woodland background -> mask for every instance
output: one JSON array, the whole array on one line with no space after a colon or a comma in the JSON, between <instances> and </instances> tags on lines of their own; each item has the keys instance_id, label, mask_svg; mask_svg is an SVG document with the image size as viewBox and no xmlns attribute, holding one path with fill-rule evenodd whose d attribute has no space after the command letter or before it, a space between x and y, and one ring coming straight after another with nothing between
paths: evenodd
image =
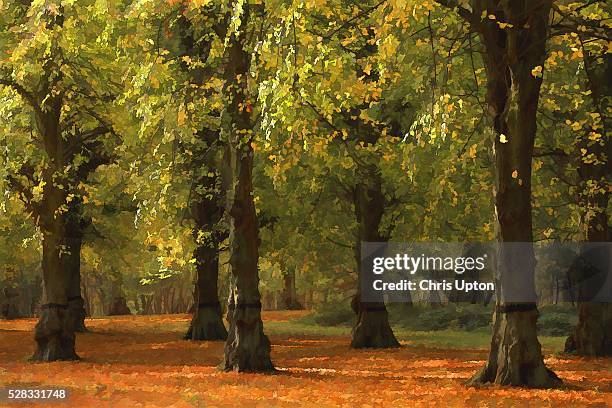
<instances>
[{"instance_id":1,"label":"woodland background","mask_svg":"<svg viewBox=\"0 0 612 408\"><path fill-rule=\"evenodd\" d=\"M545 369L536 334L569 337L565 350L588 356L606 356L612 351L612 314L608 304L580 305L570 296L573 277L563 273L534 281L540 308L539 325L535 308L499 304L494 296L446 301L434 307L424 300L402 305L366 305L357 297L360 241L438 242L484 242L495 241L560 242L609 241L610 11L607 1L461 1L241 0L222 2L207 0L0 0L0 187L0 313L8 319L38 316L36 361L75 359L74 332L83 330L83 317L193 313L187 337L197 340L226 338L222 317L228 316L230 338L225 351L226 370L263 371L272 368L259 310L315 310L299 317L303 325L354 327L349 342L354 348L399 346L392 330L451 330L501 333L499 323L511 326L532 367L532 374L519 373L520 360L501 367L492 351L481 382L542 387L559 385Z\"/></svg>"}]
</instances>

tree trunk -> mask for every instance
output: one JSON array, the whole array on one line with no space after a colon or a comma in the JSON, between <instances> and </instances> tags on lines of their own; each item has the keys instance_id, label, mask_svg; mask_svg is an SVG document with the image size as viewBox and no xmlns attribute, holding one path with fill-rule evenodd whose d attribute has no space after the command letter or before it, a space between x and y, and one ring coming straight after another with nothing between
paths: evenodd
<instances>
[{"instance_id":1,"label":"tree trunk","mask_svg":"<svg viewBox=\"0 0 612 408\"><path fill-rule=\"evenodd\" d=\"M224 211L224 200L222 179L218 171L219 161L217 157L222 150L219 131L203 127L197 133L198 144L195 145L195 153L191 162L194 180L193 200L190 204L195 224L192 234L198 246L194 252L197 277L194 287L193 317L185 338L189 340L227 340L227 332L223 323L221 306L219 302L218 291L219 246L227 237L227 231L220 225ZM207 59L211 48L209 43L202 37L196 39L195 30L190 20L184 14L179 17L178 34L185 52L190 59L204 63ZM194 83L199 86L205 83L208 74L204 68L195 68L183 62L181 66Z\"/></svg>"},{"instance_id":2,"label":"tree trunk","mask_svg":"<svg viewBox=\"0 0 612 408\"><path fill-rule=\"evenodd\" d=\"M286 310L302 310L303 306L299 302L297 298L296 286L295 275L295 269L292 267L288 267L284 272L283 279L283 283L284 283L282 296L283 308Z\"/></svg>"},{"instance_id":3,"label":"tree trunk","mask_svg":"<svg viewBox=\"0 0 612 408\"><path fill-rule=\"evenodd\" d=\"M199 246L195 251L194 256L196 260L197 276L197 280L194 295L194 304L195 308L192 320L185 339L190 340L227 340L227 331L223 323L221 306L218 295L218 274L219 262L218 247Z\"/></svg>"},{"instance_id":4,"label":"tree trunk","mask_svg":"<svg viewBox=\"0 0 612 408\"><path fill-rule=\"evenodd\" d=\"M229 285L228 286L228 293L227 304L226 319L228 322L228 334L227 343L230 343L234 341L234 338L230 339L230 336L234 336L236 332L235 322L234 321L235 301L233 279L230 273L228 280Z\"/></svg>"},{"instance_id":5,"label":"tree trunk","mask_svg":"<svg viewBox=\"0 0 612 408\"><path fill-rule=\"evenodd\" d=\"M56 216L57 210L65 200L65 193L55 186L51 170L46 170L48 183L44 186L43 201L41 208L41 230L43 235L42 244L43 255L42 260L43 281L44 287L40 316L35 328L35 339L37 343L37 349L31 358L35 361L78 360L75 350L75 337L74 326L69 317L68 308L68 296L71 278L70 271L65 264L68 258L62 250L65 246L65 230L64 217Z\"/></svg>"},{"instance_id":6,"label":"tree trunk","mask_svg":"<svg viewBox=\"0 0 612 408\"><path fill-rule=\"evenodd\" d=\"M59 176L64 173L67 158L65 141L61 136L60 122L62 99L61 95L52 94L53 85L48 81L57 80L55 73L52 79L50 75L42 78L35 98L38 105L35 111L36 126L42 138L48 161L41 175L44 183L41 202L33 204L35 214L38 216L38 224L43 236L42 243L43 302L38 323L35 328L35 339L37 343L37 349L31 359L35 361L73 360L78 358L75 349L75 332L68 313L68 301L71 276L65 264L66 260L65 247L67 246L65 217L61 215L60 209L66 202L68 181ZM49 58L43 65L43 73L48 74L53 72L55 63ZM52 23L61 23L61 19Z\"/></svg>"},{"instance_id":7,"label":"tree trunk","mask_svg":"<svg viewBox=\"0 0 612 408\"><path fill-rule=\"evenodd\" d=\"M130 315L131 311L128 306L126 298L123 289L123 280L122 275L113 269L111 271L111 288L110 299L112 299L108 307L107 315L112 316Z\"/></svg>"},{"instance_id":8,"label":"tree trunk","mask_svg":"<svg viewBox=\"0 0 612 408\"><path fill-rule=\"evenodd\" d=\"M588 136L583 134L577 154L580 159L579 175L582 181L581 203L580 207L583 211L581 222L583 229L583 234L587 242L606 242L610 240L610 233L607 210L609 198L609 176L610 172L608 131L612 126L612 119L607 112L607 99L611 95L612 89L609 79L612 74L612 56L608 55L601 56L603 63L597 63L597 55L592 55L583 48L585 70L587 75L587 82L595 108L602 119L602 127L593 131L603 135L599 143L589 143ZM596 302L581 301L578 306L578 325L565 342L565 351L585 356L612 356L612 304L608 302ZM581 149L585 149L589 154L593 154L598 158L598 163L585 163Z\"/></svg>"},{"instance_id":9,"label":"tree trunk","mask_svg":"<svg viewBox=\"0 0 612 408\"><path fill-rule=\"evenodd\" d=\"M235 331L228 336L225 351L225 370L244 371L269 371L274 369L270 357L270 343L263 330L263 323L261 319L261 305L259 289L258 264L258 252L259 240L256 215L253 201L251 180L252 158L252 151L249 147L232 151L231 159L233 167L237 170L235 189L232 193L232 203L230 209L230 267L234 285L233 295L234 311L232 315L232 325Z\"/></svg>"},{"instance_id":10,"label":"tree trunk","mask_svg":"<svg viewBox=\"0 0 612 408\"><path fill-rule=\"evenodd\" d=\"M0 286L0 316L5 319L9 320L16 319L22 317L19 307L19 299L20 293L18 288L12 286L12 281L11 283L8 279L3 287Z\"/></svg>"},{"instance_id":11,"label":"tree trunk","mask_svg":"<svg viewBox=\"0 0 612 408\"><path fill-rule=\"evenodd\" d=\"M263 323L261 317L261 298L259 290L258 261L260 240L258 230L258 222L253 199L252 173L253 165L253 151L251 143L253 135L247 84L250 64L250 54L245 50L247 26L251 5L244 3L240 28L229 34L226 44L227 62L225 68L225 80L224 93L226 98L226 108L222 115L221 123L223 135L227 142L227 155L229 175L232 182L228 192L227 209L229 224L230 257L229 262L234 288L234 311L232 317L233 332L229 333L225 348L224 370L262 372L274 370L270 357L271 345L263 330Z\"/></svg>"},{"instance_id":12,"label":"tree trunk","mask_svg":"<svg viewBox=\"0 0 612 408\"><path fill-rule=\"evenodd\" d=\"M219 137L219 132L207 129L201 129L198 133L198 137L205 149L197 155L200 159L198 168L201 173L197 178L191 206L194 222L193 236L198 246L193 253L196 263L197 278L194 290L194 307L193 318L185 338L189 340L227 340L227 332L223 323L221 306L219 301L218 288L219 262L219 248L221 244L227 237L227 229L221 224L224 212L223 202L224 196L220 191L224 189L220 172L216 169L220 161L218 157L222 146Z\"/></svg>"},{"instance_id":13,"label":"tree trunk","mask_svg":"<svg viewBox=\"0 0 612 408\"><path fill-rule=\"evenodd\" d=\"M117 296L113 298L113 301L109 309L108 316L112 316L131 315L131 311L127 304L126 298L123 296Z\"/></svg>"},{"instance_id":14,"label":"tree trunk","mask_svg":"<svg viewBox=\"0 0 612 408\"><path fill-rule=\"evenodd\" d=\"M357 316L357 321L352 331L351 348L387 348L400 346L390 326L388 319L388 313L384 301L376 302L361 302L361 277L362 271L361 246L362 242L385 242L389 239L379 230L385 207L385 201L382 189L382 179L378 168L370 168L361 170L357 176L361 179L354 189L354 209L358 227L357 241L354 249L358 272L358 288L356 296L352 300L352 307Z\"/></svg>"},{"instance_id":15,"label":"tree trunk","mask_svg":"<svg viewBox=\"0 0 612 408\"><path fill-rule=\"evenodd\" d=\"M471 384L490 382L503 385L538 387L551 387L560 383L558 377L544 365L543 357L537 335L536 324L538 313L535 301L535 286L534 279L535 257L532 245L531 173L533 149L536 132L536 119L541 83L541 79L531 72L537 66L543 67L546 54L546 42L551 1L500 1L475 1L474 17L485 11L496 16L497 20L511 23L513 28L501 29L496 21L483 20L472 24L480 34L486 49L484 56L487 75L487 103L494 130L494 155L496 167L496 181L495 202L499 245L497 271L497 305L493 320L493 333L490 353L485 367L470 380ZM509 288L517 284L517 278L522 289L532 300L518 303L509 296ZM509 244L514 242L528 243L522 247L521 256L517 258Z\"/></svg>"},{"instance_id":16,"label":"tree trunk","mask_svg":"<svg viewBox=\"0 0 612 408\"><path fill-rule=\"evenodd\" d=\"M81 272L80 268L81 258L81 251L84 223L82 219L82 211L81 204L76 198L70 203L68 212L66 215L66 251L64 264L67 269L70 276L70 281L68 289L68 317L76 332L86 332L85 321L85 303L81 293Z\"/></svg>"}]
</instances>

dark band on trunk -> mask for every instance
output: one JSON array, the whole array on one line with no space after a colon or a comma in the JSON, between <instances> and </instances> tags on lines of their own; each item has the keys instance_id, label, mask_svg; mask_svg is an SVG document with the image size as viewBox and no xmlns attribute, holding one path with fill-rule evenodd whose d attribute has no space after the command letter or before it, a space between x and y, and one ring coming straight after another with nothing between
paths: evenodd
<instances>
[{"instance_id":1,"label":"dark band on trunk","mask_svg":"<svg viewBox=\"0 0 612 408\"><path fill-rule=\"evenodd\" d=\"M253 303L240 303L235 305L235 308L240 309L260 309L263 307L262 306L261 302L255 302Z\"/></svg>"},{"instance_id":2,"label":"dark band on trunk","mask_svg":"<svg viewBox=\"0 0 612 408\"><path fill-rule=\"evenodd\" d=\"M537 310L537 305L534 303L522 303L518 304L497 305L495 310L499 313L525 312Z\"/></svg>"},{"instance_id":3,"label":"dark band on trunk","mask_svg":"<svg viewBox=\"0 0 612 408\"><path fill-rule=\"evenodd\" d=\"M220 302L218 301L214 302L206 302L198 303L198 308L215 308L220 307Z\"/></svg>"},{"instance_id":4,"label":"dark band on trunk","mask_svg":"<svg viewBox=\"0 0 612 408\"><path fill-rule=\"evenodd\" d=\"M69 299L67 299L69 302L72 301L82 300L82 298L79 294L79 296L72 296L67 298Z\"/></svg>"},{"instance_id":5,"label":"dark band on trunk","mask_svg":"<svg viewBox=\"0 0 612 408\"><path fill-rule=\"evenodd\" d=\"M361 309L366 311L373 312L387 311L386 306L371 306L361 305Z\"/></svg>"},{"instance_id":6,"label":"dark band on trunk","mask_svg":"<svg viewBox=\"0 0 612 408\"><path fill-rule=\"evenodd\" d=\"M65 304L49 303L48 304L44 304L39 307L43 310L48 309L67 309L69 305Z\"/></svg>"}]
</instances>

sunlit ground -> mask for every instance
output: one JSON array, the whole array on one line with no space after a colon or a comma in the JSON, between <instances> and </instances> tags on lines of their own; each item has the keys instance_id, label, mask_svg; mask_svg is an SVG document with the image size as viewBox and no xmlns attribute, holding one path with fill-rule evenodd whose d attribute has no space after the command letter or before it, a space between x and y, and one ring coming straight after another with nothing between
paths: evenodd
<instances>
[{"instance_id":1,"label":"sunlit ground","mask_svg":"<svg viewBox=\"0 0 612 408\"><path fill-rule=\"evenodd\" d=\"M188 342L180 339L189 322L188 315L134 316L93 319L86 320L91 332L77 335L77 351L83 361L34 364L26 361L34 349L32 330L36 320L0 321L0 387L21 388L63 387L69 390L69 400L63 404L44 403L40 406L111 407L282 407L311 406L322 407L483 406L492 407L555 406L572 407L579 406L606 407L612 405L612 359L586 359L564 356L556 352L562 342L561 338L548 338L543 341L548 364L565 382L565 388L553 390L515 389L491 386L479 389L465 387L462 382L483 365L488 341L487 334L452 332L399 332L403 347L395 350L351 350L348 346L350 328L321 328L300 324L297 320L304 312L266 312L264 318L272 343L272 358L279 371L276 375L226 373L217 370L223 351L223 342Z\"/></svg>"}]
</instances>

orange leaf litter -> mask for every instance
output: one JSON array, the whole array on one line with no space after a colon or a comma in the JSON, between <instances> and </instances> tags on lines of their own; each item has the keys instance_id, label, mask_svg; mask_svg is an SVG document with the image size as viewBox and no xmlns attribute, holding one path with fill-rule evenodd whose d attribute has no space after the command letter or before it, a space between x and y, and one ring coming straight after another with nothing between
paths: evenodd
<instances>
[{"instance_id":1,"label":"orange leaf litter","mask_svg":"<svg viewBox=\"0 0 612 408\"><path fill-rule=\"evenodd\" d=\"M0 321L0 388L38 388L61 387L69 390L69 399L63 403L43 402L41 407L69 406L74 407L321 407L473 407L559 407L612 407L612 359L591 359L547 356L546 362L566 383L561 390L536 390L489 386L477 389L464 386L462 382L483 365L487 352L483 350L443 350L405 344L400 350L350 350L348 336L271 335L273 361L280 372L274 375L219 372L217 368L223 354L223 342L190 342L180 339L190 320L188 315L159 315L87 319L91 333L77 334L77 351L83 360L78 362L35 363L26 362L34 349L33 333L34 319ZM264 312L264 321L285 321L301 316L300 312ZM9 404L0 401L0 406L24 406L24 404Z\"/></svg>"}]
</instances>

